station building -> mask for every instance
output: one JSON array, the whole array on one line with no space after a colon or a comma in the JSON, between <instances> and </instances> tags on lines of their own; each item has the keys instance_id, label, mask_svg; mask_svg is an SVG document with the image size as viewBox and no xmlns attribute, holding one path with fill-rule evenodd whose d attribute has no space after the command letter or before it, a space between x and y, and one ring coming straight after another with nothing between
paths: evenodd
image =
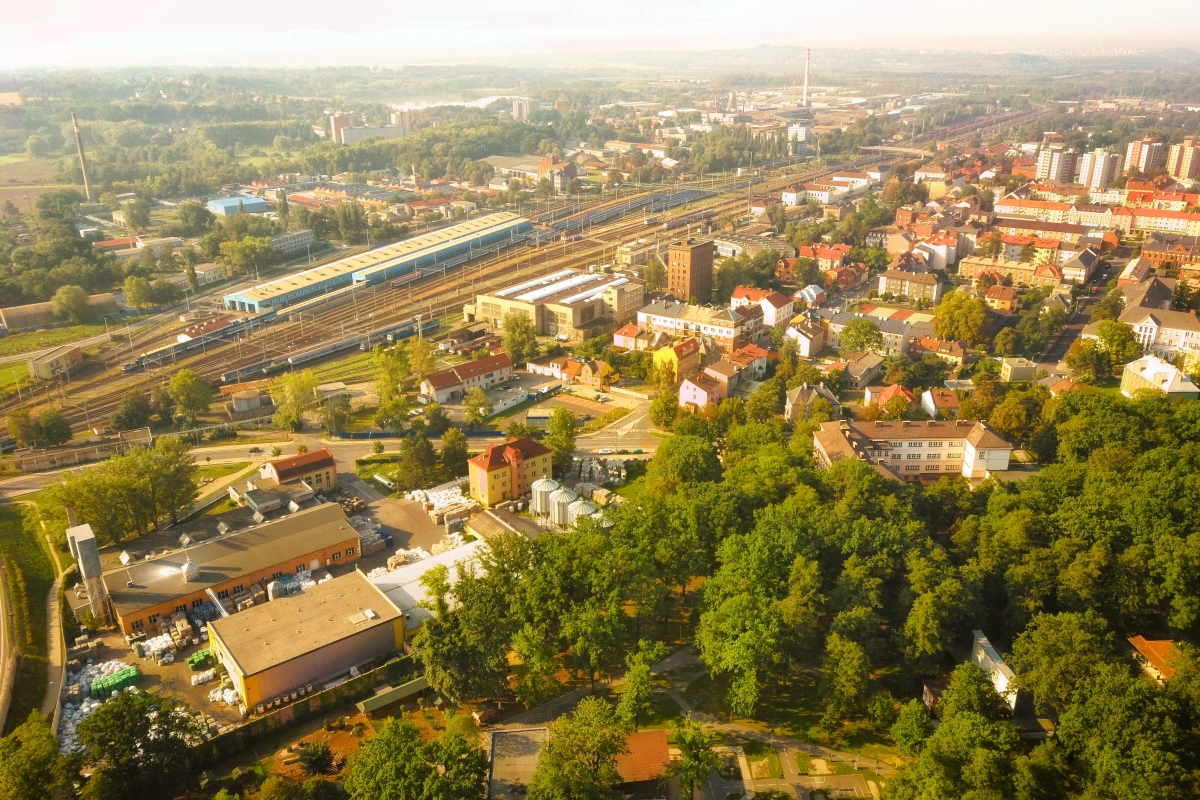
<instances>
[{"instance_id":1,"label":"station building","mask_svg":"<svg viewBox=\"0 0 1200 800\"><path fill-rule=\"evenodd\" d=\"M414 274L422 269L449 266L448 262L463 263L474 250L520 241L532 226L529 220L503 211L465 222L263 283L245 290L225 295L222 301L226 309L258 313L287 306L304 298L353 284L374 284Z\"/></svg>"}]
</instances>

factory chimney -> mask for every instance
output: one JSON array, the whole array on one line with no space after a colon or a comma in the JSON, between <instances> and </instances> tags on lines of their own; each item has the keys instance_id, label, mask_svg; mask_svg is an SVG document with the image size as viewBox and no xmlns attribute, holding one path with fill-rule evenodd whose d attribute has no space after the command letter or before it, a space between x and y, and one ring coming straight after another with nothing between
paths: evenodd
<instances>
[{"instance_id":1,"label":"factory chimney","mask_svg":"<svg viewBox=\"0 0 1200 800\"><path fill-rule=\"evenodd\" d=\"M78 124L75 112L71 112L71 117L78 151L85 189L85 193L89 202L94 201L82 140L81 131Z\"/></svg>"},{"instance_id":2,"label":"factory chimney","mask_svg":"<svg viewBox=\"0 0 1200 800\"><path fill-rule=\"evenodd\" d=\"M811 53L811 49L806 49L806 53L803 91L802 102L802 107L808 107L808 99L809 69Z\"/></svg>"}]
</instances>

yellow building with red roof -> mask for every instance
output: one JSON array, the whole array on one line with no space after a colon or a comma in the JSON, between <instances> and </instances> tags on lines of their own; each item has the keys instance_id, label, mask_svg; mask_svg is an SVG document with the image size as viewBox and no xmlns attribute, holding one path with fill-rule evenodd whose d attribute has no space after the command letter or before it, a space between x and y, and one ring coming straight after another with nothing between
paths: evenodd
<instances>
[{"instance_id":1,"label":"yellow building with red roof","mask_svg":"<svg viewBox=\"0 0 1200 800\"><path fill-rule=\"evenodd\" d=\"M488 445L484 452L468 460L469 495L486 508L517 498L529 491L534 481L552 477L551 449L530 438L521 438L498 444Z\"/></svg>"}]
</instances>

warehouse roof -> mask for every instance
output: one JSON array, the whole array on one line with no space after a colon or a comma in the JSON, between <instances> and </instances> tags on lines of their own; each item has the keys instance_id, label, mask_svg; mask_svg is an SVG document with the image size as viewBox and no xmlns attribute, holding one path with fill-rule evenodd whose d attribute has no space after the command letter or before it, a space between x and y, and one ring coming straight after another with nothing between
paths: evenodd
<instances>
[{"instance_id":1,"label":"warehouse roof","mask_svg":"<svg viewBox=\"0 0 1200 800\"><path fill-rule=\"evenodd\" d=\"M392 267L399 262L423 252L454 244L461 238L476 236L492 228L525 222L524 218L508 212L500 212L438 230L396 243L377 248L324 265L295 273L226 296L265 304L278 297L341 277L348 283L354 273L368 273L376 269Z\"/></svg>"},{"instance_id":2,"label":"warehouse roof","mask_svg":"<svg viewBox=\"0 0 1200 800\"><path fill-rule=\"evenodd\" d=\"M213 621L210 626L245 676L254 675L370 629L390 624L403 614L367 577L357 570L313 587L299 594L280 598L267 604L253 607L230 617Z\"/></svg>"},{"instance_id":3,"label":"warehouse roof","mask_svg":"<svg viewBox=\"0 0 1200 800\"><path fill-rule=\"evenodd\" d=\"M433 620L433 614L421 604L431 600L428 590L421 581L422 577L432 569L444 565L448 570L448 582L451 589L456 584L462 569L478 569L480 556L488 546L485 540L477 539L464 545L390 571L369 579L381 591L404 613L406 630L417 628L427 620Z\"/></svg>"},{"instance_id":4,"label":"warehouse roof","mask_svg":"<svg viewBox=\"0 0 1200 800\"><path fill-rule=\"evenodd\" d=\"M272 566L315 551L334 546L359 537L339 505L328 503L305 509L277 520L200 543L187 549L173 549L153 558L105 572L105 581L118 614L125 616ZM180 568L188 559L199 569L192 581L184 581ZM130 577L133 587L125 585Z\"/></svg>"}]
</instances>

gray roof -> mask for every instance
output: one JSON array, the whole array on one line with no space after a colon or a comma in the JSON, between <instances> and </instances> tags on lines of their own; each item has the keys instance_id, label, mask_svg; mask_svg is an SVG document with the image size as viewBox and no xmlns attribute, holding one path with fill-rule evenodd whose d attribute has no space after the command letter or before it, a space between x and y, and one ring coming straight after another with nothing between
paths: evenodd
<instances>
[{"instance_id":1,"label":"gray roof","mask_svg":"<svg viewBox=\"0 0 1200 800\"><path fill-rule=\"evenodd\" d=\"M358 540L358 532L353 528L339 504L325 503L249 529L235 532L189 547L186 553L181 549L169 551L159 556L105 572L104 578L117 613L125 616L267 568L319 550ZM192 581L184 581L181 569L188 559L199 569ZM134 586L126 586L129 578L133 580Z\"/></svg>"}]
</instances>

